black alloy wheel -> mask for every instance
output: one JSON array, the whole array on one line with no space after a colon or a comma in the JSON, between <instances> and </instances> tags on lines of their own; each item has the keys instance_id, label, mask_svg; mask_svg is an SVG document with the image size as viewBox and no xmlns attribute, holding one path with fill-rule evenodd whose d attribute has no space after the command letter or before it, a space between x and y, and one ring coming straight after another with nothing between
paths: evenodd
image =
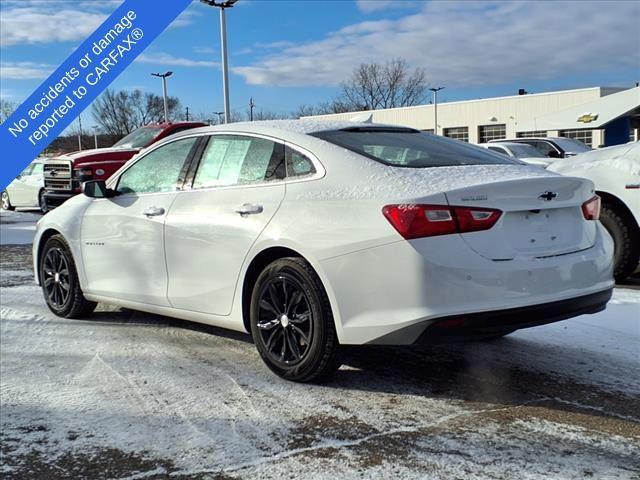
<instances>
[{"instance_id":1,"label":"black alloy wheel","mask_svg":"<svg viewBox=\"0 0 640 480\"><path fill-rule=\"evenodd\" d=\"M69 271L68 261L60 247L51 247L45 254L43 262L43 287L49 303L55 307L60 308L66 304L68 300L70 292Z\"/></svg>"},{"instance_id":2,"label":"black alloy wheel","mask_svg":"<svg viewBox=\"0 0 640 480\"><path fill-rule=\"evenodd\" d=\"M39 274L43 292L47 305L52 312L58 316L68 318L78 318L93 312L97 303L86 300L81 289L74 261L69 247L61 235L54 235L45 242L39 262Z\"/></svg>"},{"instance_id":3,"label":"black alloy wheel","mask_svg":"<svg viewBox=\"0 0 640 480\"><path fill-rule=\"evenodd\" d=\"M259 314L257 326L270 358L274 363L289 366L299 363L304 357L308 350L313 331L312 313L309 301L298 279L289 273L281 272L269 278L262 284L259 296Z\"/></svg>"},{"instance_id":4,"label":"black alloy wheel","mask_svg":"<svg viewBox=\"0 0 640 480\"><path fill-rule=\"evenodd\" d=\"M301 382L309 382L327 378L340 366L338 340L328 298L319 278L310 265L301 258L288 257L277 260L267 266L259 276L252 292L250 316L252 334L257 348L262 358L272 371L286 379Z\"/></svg>"}]
</instances>

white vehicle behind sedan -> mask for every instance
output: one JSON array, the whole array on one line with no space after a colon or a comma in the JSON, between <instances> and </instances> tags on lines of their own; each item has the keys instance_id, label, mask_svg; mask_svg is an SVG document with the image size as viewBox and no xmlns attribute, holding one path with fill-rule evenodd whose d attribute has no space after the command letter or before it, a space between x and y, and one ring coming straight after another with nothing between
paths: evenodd
<instances>
[{"instance_id":1,"label":"white vehicle behind sedan","mask_svg":"<svg viewBox=\"0 0 640 480\"><path fill-rule=\"evenodd\" d=\"M640 259L640 143L636 142L606 148L585 153L563 160L558 160L548 169L565 175L586 178L594 182L596 191L602 200L601 222L613 237L615 246L615 275L617 279L623 280L635 271Z\"/></svg>"},{"instance_id":2,"label":"white vehicle behind sedan","mask_svg":"<svg viewBox=\"0 0 640 480\"><path fill-rule=\"evenodd\" d=\"M496 142L494 143L486 143L477 145L491 151L505 155L511 158L519 160L529 164L547 168L555 159L546 156L534 147L528 144L512 142Z\"/></svg>"},{"instance_id":3,"label":"white vehicle behind sedan","mask_svg":"<svg viewBox=\"0 0 640 480\"><path fill-rule=\"evenodd\" d=\"M44 198L45 189L43 168L44 160L36 159L15 178L1 193L1 205L3 210L12 210L19 208L39 209L42 213L46 213L48 208Z\"/></svg>"},{"instance_id":4,"label":"white vehicle behind sedan","mask_svg":"<svg viewBox=\"0 0 640 480\"><path fill-rule=\"evenodd\" d=\"M57 316L81 317L91 312L98 301L251 333L263 361L277 374L293 381L312 381L328 376L340 365L340 346L350 344L407 345L454 337L493 338L524 328L603 310L612 293L612 241L598 221L599 200L590 181L551 173L464 143L402 127L347 122L277 121L232 124L186 131L159 142L120 169L107 181L85 182L84 194L75 197L39 221L34 244L34 268L48 306Z\"/></svg>"}]
</instances>

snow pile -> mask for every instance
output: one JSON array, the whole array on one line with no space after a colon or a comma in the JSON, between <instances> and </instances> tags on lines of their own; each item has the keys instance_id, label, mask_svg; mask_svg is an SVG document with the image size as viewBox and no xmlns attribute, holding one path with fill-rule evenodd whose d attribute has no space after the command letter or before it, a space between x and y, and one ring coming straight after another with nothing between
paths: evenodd
<instances>
[{"instance_id":1,"label":"snow pile","mask_svg":"<svg viewBox=\"0 0 640 480\"><path fill-rule=\"evenodd\" d=\"M619 170L622 174L634 176L640 176L640 143L637 142L629 144L621 145L592 151L570 158L556 161L552 165L551 170L563 174L571 174L576 171L599 168Z\"/></svg>"}]
</instances>

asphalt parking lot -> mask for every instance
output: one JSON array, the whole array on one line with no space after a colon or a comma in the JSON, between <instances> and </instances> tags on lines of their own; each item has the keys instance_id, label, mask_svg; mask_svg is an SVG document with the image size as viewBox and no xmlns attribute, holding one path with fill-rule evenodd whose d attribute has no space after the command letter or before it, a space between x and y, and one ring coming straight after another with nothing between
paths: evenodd
<instances>
[{"instance_id":1,"label":"asphalt parking lot","mask_svg":"<svg viewBox=\"0 0 640 480\"><path fill-rule=\"evenodd\" d=\"M0 472L7 478L175 479L342 478L576 479L581 478L640 479L640 293L638 280L617 289L606 312L519 332L497 341L412 348L364 347L345 349L344 365L333 380L325 385L297 385L278 379L262 364L248 336L200 325L101 305L95 315L81 321L56 318L47 311L38 287L32 283L30 244L3 244L0 253ZM19 216L1 218L4 227L21 221Z\"/></svg>"}]
</instances>

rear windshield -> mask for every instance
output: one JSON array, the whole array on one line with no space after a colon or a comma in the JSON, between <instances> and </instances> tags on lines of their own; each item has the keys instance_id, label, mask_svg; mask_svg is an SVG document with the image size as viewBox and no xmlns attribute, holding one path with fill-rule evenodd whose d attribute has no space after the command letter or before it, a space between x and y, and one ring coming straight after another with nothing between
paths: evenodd
<instances>
[{"instance_id":1,"label":"rear windshield","mask_svg":"<svg viewBox=\"0 0 640 480\"><path fill-rule=\"evenodd\" d=\"M374 127L356 127L348 129L328 131L311 134L316 137L363 155L384 164L400 167L415 168L492 164L521 164L521 162L473 145L443 137L410 129L401 129Z\"/></svg>"},{"instance_id":2,"label":"rear windshield","mask_svg":"<svg viewBox=\"0 0 640 480\"><path fill-rule=\"evenodd\" d=\"M164 130L162 127L140 127L117 142L113 147L141 148L145 147Z\"/></svg>"}]
</instances>

